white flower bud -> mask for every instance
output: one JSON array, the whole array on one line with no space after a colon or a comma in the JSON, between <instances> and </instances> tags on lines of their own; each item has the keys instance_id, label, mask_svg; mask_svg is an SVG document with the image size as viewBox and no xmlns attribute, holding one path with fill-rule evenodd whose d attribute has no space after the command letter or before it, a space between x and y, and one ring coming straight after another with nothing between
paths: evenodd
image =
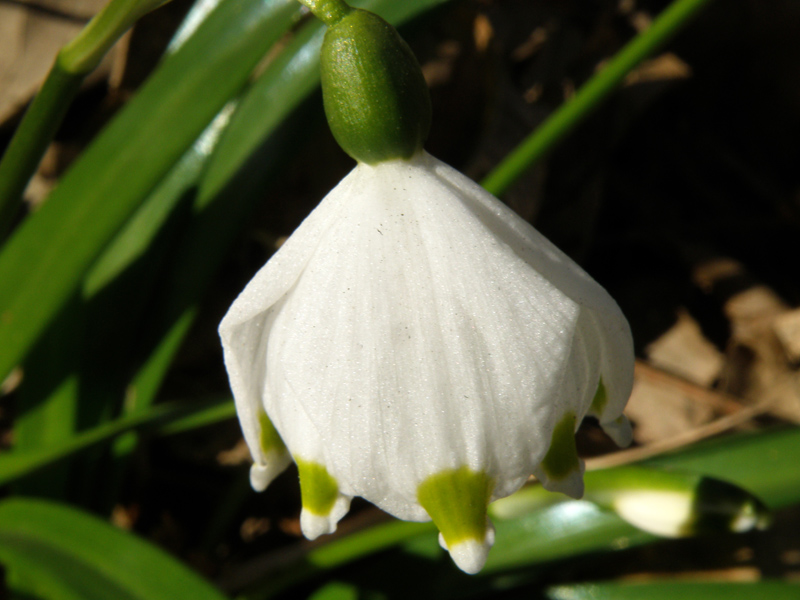
<instances>
[{"instance_id":1,"label":"white flower bud","mask_svg":"<svg viewBox=\"0 0 800 600\"><path fill-rule=\"evenodd\" d=\"M574 431L589 413L620 443L630 441L630 428L622 413L632 385L633 353L629 325L608 293L538 232L480 186L422 151L409 159L357 166L321 203L245 288L220 325L225 361L244 434L254 459L253 486L260 490L294 458L299 467L303 505L301 524L308 538L332 531L354 496L361 496L402 520L434 520L457 565L469 573L481 569L494 535L485 513L489 502L517 491L533 472L550 489L581 496L583 466L575 450Z\"/></svg>"}]
</instances>

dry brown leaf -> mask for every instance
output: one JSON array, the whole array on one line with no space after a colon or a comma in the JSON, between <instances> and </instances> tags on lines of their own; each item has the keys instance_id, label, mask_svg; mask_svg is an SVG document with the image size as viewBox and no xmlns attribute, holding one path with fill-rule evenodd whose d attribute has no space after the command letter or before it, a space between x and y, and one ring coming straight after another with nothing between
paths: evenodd
<instances>
[{"instance_id":1,"label":"dry brown leaf","mask_svg":"<svg viewBox=\"0 0 800 600\"><path fill-rule=\"evenodd\" d=\"M703 334L698 322L684 309L678 311L678 319L672 327L644 349L649 363L656 367L704 387L710 387L718 378L724 363L724 356Z\"/></svg>"},{"instance_id":2,"label":"dry brown leaf","mask_svg":"<svg viewBox=\"0 0 800 600\"><path fill-rule=\"evenodd\" d=\"M787 358L785 349L776 333L776 323L780 324L792 310L780 296L767 286L756 280L742 265L731 259L721 257L704 262L695 268L694 278L703 289L712 289L719 281L734 280L749 282L748 286L727 298L723 308L730 325L731 335L727 352L729 359L727 382L723 377L724 389L753 403L769 401L772 413L785 420L800 423L800 373L794 369Z\"/></svg>"}]
</instances>

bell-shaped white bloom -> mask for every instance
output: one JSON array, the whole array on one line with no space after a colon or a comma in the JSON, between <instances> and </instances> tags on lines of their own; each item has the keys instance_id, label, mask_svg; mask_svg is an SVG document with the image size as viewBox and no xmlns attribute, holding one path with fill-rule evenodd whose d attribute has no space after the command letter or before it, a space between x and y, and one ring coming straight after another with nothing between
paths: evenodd
<instances>
[{"instance_id":1,"label":"bell-shaped white bloom","mask_svg":"<svg viewBox=\"0 0 800 600\"><path fill-rule=\"evenodd\" d=\"M482 567L494 535L485 513L489 502L513 493L534 473L547 488L578 497L583 493L582 466L575 449L574 432L586 414L594 415L620 445L630 442L630 428L622 412L632 386L633 354L629 325L608 293L548 240L480 186L428 154L420 152L410 159L357 166L323 201L252 280L231 307L220 327L226 365L245 437L253 456L252 485L260 491L294 459L299 469L303 508L300 525L309 539L334 530L353 496L361 496L400 519L436 522L442 542L462 570L474 573Z\"/></svg>"}]
</instances>

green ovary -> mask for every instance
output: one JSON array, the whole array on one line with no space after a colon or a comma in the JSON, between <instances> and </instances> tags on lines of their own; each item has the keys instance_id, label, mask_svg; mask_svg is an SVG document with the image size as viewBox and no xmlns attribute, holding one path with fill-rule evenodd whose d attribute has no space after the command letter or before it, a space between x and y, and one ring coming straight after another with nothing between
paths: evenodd
<instances>
[{"instance_id":1,"label":"green ovary","mask_svg":"<svg viewBox=\"0 0 800 600\"><path fill-rule=\"evenodd\" d=\"M302 503L304 509L318 516L328 516L339 494L338 484L323 465L311 461L307 461L295 457L300 480Z\"/></svg>"},{"instance_id":2,"label":"green ovary","mask_svg":"<svg viewBox=\"0 0 800 600\"><path fill-rule=\"evenodd\" d=\"M575 440L575 428L576 416L568 411L554 429L549 449L541 464L543 469L548 476L554 480L563 480L574 471L580 469L580 465Z\"/></svg>"},{"instance_id":3,"label":"green ovary","mask_svg":"<svg viewBox=\"0 0 800 600\"><path fill-rule=\"evenodd\" d=\"M467 467L456 469L443 471L427 478L417 487L417 497L419 502L431 517L449 546L471 539L483 543L486 533L486 516L487 508L495 483L485 472L473 471Z\"/></svg>"}]
</instances>

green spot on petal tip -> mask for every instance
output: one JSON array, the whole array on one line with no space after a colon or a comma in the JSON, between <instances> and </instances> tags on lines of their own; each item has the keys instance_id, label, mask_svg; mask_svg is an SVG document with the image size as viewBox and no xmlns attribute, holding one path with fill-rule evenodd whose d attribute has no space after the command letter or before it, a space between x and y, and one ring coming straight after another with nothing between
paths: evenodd
<instances>
[{"instance_id":1,"label":"green spot on petal tip","mask_svg":"<svg viewBox=\"0 0 800 600\"><path fill-rule=\"evenodd\" d=\"M250 471L250 481L253 489L260 492L266 489L269 485L291 462L291 458L280 436L269 418L262 410L258 412L259 433L259 445L262 456L258 456L256 452L253 453L254 462Z\"/></svg>"},{"instance_id":2,"label":"green spot on petal tip","mask_svg":"<svg viewBox=\"0 0 800 600\"><path fill-rule=\"evenodd\" d=\"M485 472L472 470L467 467L443 471L427 478L417 487L417 497L420 504L428 513L440 531L445 542L450 549L459 544L471 540L482 543L486 540L487 524L487 508L495 483Z\"/></svg>"},{"instance_id":3,"label":"green spot on petal tip","mask_svg":"<svg viewBox=\"0 0 800 600\"><path fill-rule=\"evenodd\" d=\"M271 421L265 412L260 412L258 416L260 430L259 441L261 449L265 456L274 451L282 454L286 452L286 448L279 434Z\"/></svg>"},{"instance_id":4,"label":"green spot on petal tip","mask_svg":"<svg viewBox=\"0 0 800 600\"><path fill-rule=\"evenodd\" d=\"M589 411L590 413L599 417L603 412L607 404L608 400L607 392L604 384L602 378L601 378L598 383L597 389L591 404Z\"/></svg>"},{"instance_id":5,"label":"green spot on petal tip","mask_svg":"<svg viewBox=\"0 0 800 600\"><path fill-rule=\"evenodd\" d=\"M303 509L317 516L328 516L336 501L339 496L339 489L336 480L332 477L324 466L314 462L301 459L294 457L298 468L301 490Z\"/></svg>"},{"instance_id":6,"label":"green spot on petal tip","mask_svg":"<svg viewBox=\"0 0 800 600\"><path fill-rule=\"evenodd\" d=\"M548 477L555 481L562 481L574 473L579 472L581 468L575 441L575 430L576 416L568 411L554 429L549 449L541 464L543 470Z\"/></svg>"}]
</instances>

